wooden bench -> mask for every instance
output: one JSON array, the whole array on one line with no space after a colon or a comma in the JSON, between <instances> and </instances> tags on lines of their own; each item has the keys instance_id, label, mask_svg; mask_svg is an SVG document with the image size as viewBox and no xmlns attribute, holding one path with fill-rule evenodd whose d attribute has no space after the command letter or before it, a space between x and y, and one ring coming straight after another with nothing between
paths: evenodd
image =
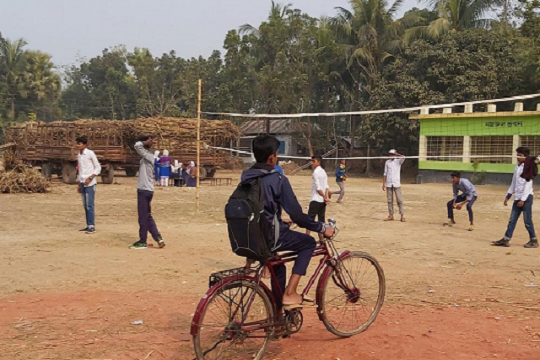
<instances>
[{"instance_id":1,"label":"wooden bench","mask_svg":"<svg viewBox=\"0 0 540 360\"><path fill-rule=\"evenodd\" d=\"M213 186L231 186L232 184L232 178L211 178L207 180L211 181L210 182L210 185Z\"/></svg>"}]
</instances>

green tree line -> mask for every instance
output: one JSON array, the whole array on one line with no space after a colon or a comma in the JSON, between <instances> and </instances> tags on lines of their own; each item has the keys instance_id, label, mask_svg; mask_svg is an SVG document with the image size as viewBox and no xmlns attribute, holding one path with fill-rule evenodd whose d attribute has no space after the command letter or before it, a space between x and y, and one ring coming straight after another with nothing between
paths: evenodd
<instances>
[{"instance_id":1,"label":"green tree line","mask_svg":"<svg viewBox=\"0 0 540 360\"><path fill-rule=\"evenodd\" d=\"M467 101L538 92L540 88L540 0L513 2L509 0L430 0L425 9L414 8L399 18L395 15L401 8L403 0L389 4L386 0L350 0L348 8L336 8L335 16L316 18L291 6L272 2L268 18L260 24L245 24L226 33L222 52L216 50L208 57L184 59L171 52L157 56L142 47L129 50L122 46L107 48L99 55L63 69L56 69L49 55L39 51L29 50L25 41L0 38L0 118L4 124L36 118L45 121L60 119L95 118L120 119L157 116L195 116L198 78L204 79L204 111L263 113L330 112L406 107L426 104ZM417 140L416 124L408 120L405 113L350 118L298 120L301 137L311 151L322 149L339 133L358 137L374 148L390 143L404 147L414 147Z\"/></svg>"}]
</instances>

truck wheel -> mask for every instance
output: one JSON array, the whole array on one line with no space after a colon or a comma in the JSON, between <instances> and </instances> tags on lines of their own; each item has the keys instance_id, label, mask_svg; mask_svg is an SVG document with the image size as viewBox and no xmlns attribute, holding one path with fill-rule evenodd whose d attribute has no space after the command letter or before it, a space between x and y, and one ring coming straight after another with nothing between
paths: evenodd
<instances>
[{"instance_id":1,"label":"truck wheel","mask_svg":"<svg viewBox=\"0 0 540 360\"><path fill-rule=\"evenodd\" d=\"M51 179L52 178L53 170L52 165L49 163L43 163L41 167L41 175L47 179Z\"/></svg>"},{"instance_id":2,"label":"truck wheel","mask_svg":"<svg viewBox=\"0 0 540 360\"><path fill-rule=\"evenodd\" d=\"M110 163L109 163L106 169L105 168L102 172L101 178L102 176L102 182L105 184L112 184L114 181L114 165Z\"/></svg>"},{"instance_id":3,"label":"truck wheel","mask_svg":"<svg viewBox=\"0 0 540 360\"><path fill-rule=\"evenodd\" d=\"M208 178L212 178L214 177L216 172L216 168L207 168L207 176Z\"/></svg>"},{"instance_id":4,"label":"truck wheel","mask_svg":"<svg viewBox=\"0 0 540 360\"><path fill-rule=\"evenodd\" d=\"M69 184L75 184L77 179L77 170L74 164L70 163L64 163L62 166L62 179L64 183Z\"/></svg>"},{"instance_id":5,"label":"truck wheel","mask_svg":"<svg viewBox=\"0 0 540 360\"><path fill-rule=\"evenodd\" d=\"M138 170L137 168L133 168L129 167L130 168L125 168L125 172L127 177L135 177L137 174Z\"/></svg>"},{"instance_id":6,"label":"truck wheel","mask_svg":"<svg viewBox=\"0 0 540 360\"><path fill-rule=\"evenodd\" d=\"M199 168L199 173L200 179L201 181L207 178L208 174L208 170L206 168L202 167Z\"/></svg>"}]
</instances>

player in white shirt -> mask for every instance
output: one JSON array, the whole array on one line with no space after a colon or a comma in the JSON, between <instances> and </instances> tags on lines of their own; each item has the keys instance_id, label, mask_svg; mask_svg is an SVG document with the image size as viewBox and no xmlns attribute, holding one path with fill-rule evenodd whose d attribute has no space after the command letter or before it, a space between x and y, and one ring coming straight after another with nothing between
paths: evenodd
<instances>
[{"instance_id":1,"label":"player in white shirt","mask_svg":"<svg viewBox=\"0 0 540 360\"><path fill-rule=\"evenodd\" d=\"M325 170L322 167L322 157L318 156L312 156L311 162L311 166L313 170L312 181L312 186L310 202L308 211L308 215L313 220L318 217L317 221L325 224L326 207L329 202L329 192L328 177Z\"/></svg>"},{"instance_id":2,"label":"player in white shirt","mask_svg":"<svg viewBox=\"0 0 540 360\"><path fill-rule=\"evenodd\" d=\"M101 174L101 166L94 152L87 148L87 138L83 137L76 138L76 147L79 151L78 156L78 176L79 182L78 191L81 195L85 211L87 227L80 230L90 234L95 233L95 208L94 203L97 180L95 179Z\"/></svg>"},{"instance_id":3,"label":"player in white shirt","mask_svg":"<svg viewBox=\"0 0 540 360\"><path fill-rule=\"evenodd\" d=\"M509 247L515 228L517 222L522 212L523 214L525 226L529 234L530 241L523 246L527 248L538 248L538 243L532 219L532 208L534 196L533 187L534 176L537 174L537 166L533 158L529 157L530 153L529 149L525 147L520 147L516 149L518 165L515 168L512 181L503 205L507 206L509 200L514 194L514 201L510 218L505 235L502 239L492 242L493 245L498 246ZM533 175L533 166L535 171Z\"/></svg>"},{"instance_id":4,"label":"player in white shirt","mask_svg":"<svg viewBox=\"0 0 540 360\"><path fill-rule=\"evenodd\" d=\"M405 222L401 189L400 177L401 167L405 160L404 155L399 154L395 149L389 150L389 156L394 157L394 159L390 159L386 161L383 179L382 189L387 192L387 196L389 215L385 221L394 221L394 193L395 195L401 217L401 222Z\"/></svg>"}]
</instances>

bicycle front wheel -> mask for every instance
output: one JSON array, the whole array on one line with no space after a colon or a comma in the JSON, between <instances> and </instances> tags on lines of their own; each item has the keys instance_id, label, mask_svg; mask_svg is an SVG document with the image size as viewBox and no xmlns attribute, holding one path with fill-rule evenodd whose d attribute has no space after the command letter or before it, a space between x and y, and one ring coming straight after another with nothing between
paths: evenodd
<instances>
[{"instance_id":1,"label":"bicycle front wheel","mask_svg":"<svg viewBox=\"0 0 540 360\"><path fill-rule=\"evenodd\" d=\"M350 256L337 262L328 276L322 279L323 292L319 310L324 324L329 331L340 337L348 337L365 331L375 320L383 304L385 295L385 279L383 270L375 258L365 252L351 252Z\"/></svg>"},{"instance_id":2,"label":"bicycle front wheel","mask_svg":"<svg viewBox=\"0 0 540 360\"><path fill-rule=\"evenodd\" d=\"M240 280L222 286L212 295L203 309L198 326L198 331L193 339L195 352L198 360L257 360L262 359L265 352L273 329L264 325L273 323L274 316L274 310L270 299L263 289L252 281Z\"/></svg>"}]
</instances>

